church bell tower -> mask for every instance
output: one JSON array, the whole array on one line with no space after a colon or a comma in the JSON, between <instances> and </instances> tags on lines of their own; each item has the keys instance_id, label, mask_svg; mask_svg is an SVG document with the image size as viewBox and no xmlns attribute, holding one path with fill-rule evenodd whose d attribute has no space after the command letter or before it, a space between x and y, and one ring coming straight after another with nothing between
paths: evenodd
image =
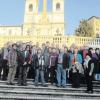
<instances>
[{"instance_id":1,"label":"church bell tower","mask_svg":"<svg viewBox=\"0 0 100 100\"><path fill-rule=\"evenodd\" d=\"M25 9L24 20L23 31L23 35L30 34L34 33L32 32L33 26L34 21L35 23L35 16L39 15L38 14L38 2L40 1L36 0L26 0L25 3Z\"/></svg>"},{"instance_id":2,"label":"church bell tower","mask_svg":"<svg viewBox=\"0 0 100 100\"><path fill-rule=\"evenodd\" d=\"M57 35L64 35L65 31L65 27L64 18L64 0L53 0L53 9L52 7L53 11L53 22L52 20L53 24L53 33Z\"/></svg>"}]
</instances>

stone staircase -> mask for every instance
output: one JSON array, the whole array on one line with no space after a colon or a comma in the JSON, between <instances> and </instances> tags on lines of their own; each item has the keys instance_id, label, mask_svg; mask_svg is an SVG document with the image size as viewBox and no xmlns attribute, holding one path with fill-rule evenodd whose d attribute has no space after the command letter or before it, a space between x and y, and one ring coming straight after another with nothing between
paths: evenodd
<instances>
[{"instance_id":1,"label":"stone staircase","mask_svg":"<svg viewBox=\"0 0 100 100\"><path fill-rule=\"evenodd\" d=\"M98 81L94 81L94 92L93 94L89 94L85 93L86 87L85 85L81 85L81 88L72 88L70 83L69 85L68 83L67 88L59 88L55 86L50 84L51 83L48 83L48 87L42 87L40 84L38 87L34 86L34 82L33 84L32 80L28 80L28 86L18 86L16 81L15 80L15 85L6 85L6 82L4 81L0 81L0 100L69 100L67 99L72 100L100 100L100 82Z\"/></svg>"}]
</instances>

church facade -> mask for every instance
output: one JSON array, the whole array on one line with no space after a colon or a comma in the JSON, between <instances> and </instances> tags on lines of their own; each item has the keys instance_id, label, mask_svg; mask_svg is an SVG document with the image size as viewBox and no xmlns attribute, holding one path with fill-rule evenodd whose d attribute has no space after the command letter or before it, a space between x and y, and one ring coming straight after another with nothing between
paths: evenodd
<instances>
[{"instance_id":1,"label":"church facade","mask_svg":"<svg viewBox=\"0 0 100 100\"><path fill-rule=\"evenodd\" d=\"M88 44L89 46L95 44L91 44L92 39L94 41L91 37L89 39L88 37L86 38L73 36L69 36L65 35L65 28L64 11L64 0L52 0L52 10L51 12L47 12L47 0L43 0L43 11L41 12L38 11L39 7L39 0L26 0L25 3L25 9L24 20L23 25L17 26L0 26L0 47L3 47L4 44L9 41L15 42L20 41L27 42L31 41L34 44L38 42L41 44L47 42L45 41L49 41L52 44L59 44L60 46L64 44L65 44L69 47L74 43L80 46ZM100 39L99 42L100 44ZM98 41L97 44L98 46Z\"/></svg>"}]
</instances>

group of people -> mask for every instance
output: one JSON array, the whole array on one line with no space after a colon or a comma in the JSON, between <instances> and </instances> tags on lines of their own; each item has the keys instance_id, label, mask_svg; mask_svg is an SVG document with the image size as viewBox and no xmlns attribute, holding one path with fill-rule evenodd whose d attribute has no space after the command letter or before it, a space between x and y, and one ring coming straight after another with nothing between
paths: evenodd
<instances>
[{"instance_id":1,"label":"group of people","mask_svg":"<svg viewBox=\"0 0 100 100\"><path fill-rule=\"evenodd\" d=\"M40 81L43 87L48 85L46 83L50 82L53 85L57 84L56 85L57 87L61 87L66 88L67 83L70 82L74 88L79 88L81 83L86 83L87 85L87 91L85 92L92 93L93 93L93 86L92 82L94 74L100 73L100 48L93 49L86 46L80 47L80 48L74 45L73 45L68 49L66 45L61 46L52 44L51 46L49 42L43 43L40 47L39 43L35 43L37 44L33 46L31 42L23 43L24 42L12 43L9 42L5 44L3 48L0 49L0 78L3 80L7 80L7 85L14 85L14 80L17 73L17 81L19 86L23 85L26 86L27 84L27 78L30 71L31 70L33 74L29 75L31 76L33 75L35 86L38 86Z\"/></svg>"}]
</instances>

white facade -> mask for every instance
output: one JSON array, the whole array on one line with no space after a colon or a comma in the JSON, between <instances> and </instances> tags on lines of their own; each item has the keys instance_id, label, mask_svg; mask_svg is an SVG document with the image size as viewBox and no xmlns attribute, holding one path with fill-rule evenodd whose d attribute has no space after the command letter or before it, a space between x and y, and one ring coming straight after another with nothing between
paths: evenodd
<instances>
[{"instance_id":1,"label":"white facade","mask_svg":"<svg viewBox=\"0 0 100 100\"><path fill-rule=\"evenodd\" d=\"M24 29L23 31L24 35L28 34L43 35L52 35L59 34L64 35L64 29L65 31L64 27L65 23L64 25L64 0L51 0L53 1L52 4L53 5L52 12L46 12L46 16L44 13L44 12L39 13L38 10L38 3L37 1L39 0L26 0L25 12L24 23L23 29ZM30 4L32 8L30 10Z\"/></svg>"},{"instance_id":2,"label":"white facade","mask_svg":"<svg viewBox=\"0 0 100 100\"><path fill-rule=\"evenodd\" d=\"M3 36L10 35L21 35L22 33L22 26L0 26L0 35L5 35Z\"/></svg>"}]
</instances>

